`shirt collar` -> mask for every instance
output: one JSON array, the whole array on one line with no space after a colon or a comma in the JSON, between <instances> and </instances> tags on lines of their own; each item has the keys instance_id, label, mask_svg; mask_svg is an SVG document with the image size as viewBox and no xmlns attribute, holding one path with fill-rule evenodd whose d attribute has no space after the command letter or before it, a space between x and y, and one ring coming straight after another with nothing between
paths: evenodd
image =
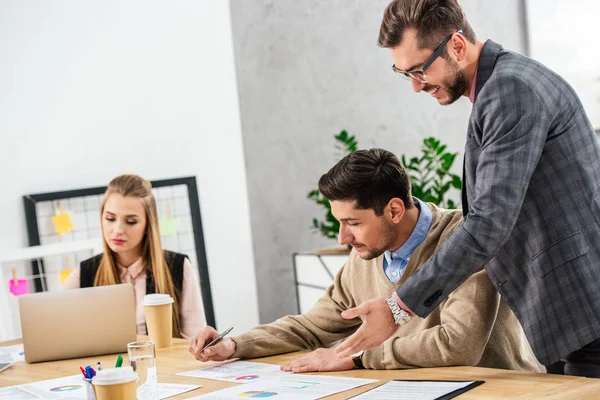
<instances>
[{"instance_id":1,"label":"shirt collar","mask_svg":"<svg viewBox=\"0 0 600 400\"><path fill-rule=\"evenodd\" d=\"M125 267L118 263L117 262L117 267L118 267L121 280L122 280L129 275L133 279L137 278L145 269L143 263L143 257L141 257L128 267Z\"/></svg>"},{"instance_id":2,"label":"shirt collar","mask_svg":"<svg viewBox=\"0 0 600 400\"><path fill-rule=\"evenodd\" d=\"M393 259L400 258L407 262L414 251L425 239L431 225L432 219L432 214L431 210L427 205L417 198L413 197L414 205L420 209L419 217L416 225L408 239L401 247L393 251L385 251L384 256L389 266Z\"/></svg>"},{"instance_id":3,"label":"shirt collar","mask_svg":"<svg viewBox=\"0 0 600 400\"><path fill-rule=\"evenodd\" d=\"M476 89L477 73L477 67L476 67L474 76L471 84L471 88L470 92L469 99L471 103L474 103Z\"/></svg>"}]
</instances>

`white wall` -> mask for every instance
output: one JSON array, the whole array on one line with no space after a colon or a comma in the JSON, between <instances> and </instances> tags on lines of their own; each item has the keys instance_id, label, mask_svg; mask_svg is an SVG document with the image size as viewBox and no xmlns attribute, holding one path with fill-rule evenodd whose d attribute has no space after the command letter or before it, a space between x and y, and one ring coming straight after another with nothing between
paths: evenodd
<instances>
[{"instance_id":1,"label":"white wall","mask_svg":"<svg viewBox=\"0 0 600 400\"><path fill-rule=\"evenodd\" d=\"M596 130L600 130L600 57L597 51L598 46L597 42L600 35L600 25L597 20L600 13L600 3L596 1L584 0L527 0L526 5L530 56L541 62L565 78L574 88L581 100L592 125Z\"/></svg>"},{"instance_id":2,"label":"white wall","mask_svg":"<svg viewBox=\"0 0 600 400\"><path fill-rule=\"evenodd\" d=\"M98 2L62 1L0 0L0 208L3 217L0 226L0 249L27 246L26 229L21 197L25 194L105 185L115 176L124 173L136 173L148 179L156 179L195 175L198 183L202 218L217 325L221 328L233 325L238 333L258 323L258 312L245 171L235 76L228 1L111 0Z\"/></svg>"}]
</instances>

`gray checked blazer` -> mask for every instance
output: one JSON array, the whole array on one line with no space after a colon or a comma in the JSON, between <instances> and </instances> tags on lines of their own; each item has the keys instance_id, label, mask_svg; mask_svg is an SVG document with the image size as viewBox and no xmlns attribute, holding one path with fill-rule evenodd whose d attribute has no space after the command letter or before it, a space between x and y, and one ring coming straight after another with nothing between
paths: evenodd
<instances>
[{"instance_id":1,"label":"gray checked blazer","mask_svg":"<svg viewBox=\"0 0 600 400\"><path fill-rule=\"evenodd\" d=\"M397 290L398 295L418 316L425 317L445 298L474 272L484 267L491 281L518 318L539 361L547 365L600 337L600 149L595 134L576 93L562 78L539 63L521 55L504 50L499 44L487 40L479 60L474 104L469 122L465 153L465 178L469 212L462 224L421 269Z\"/></svg>"}]
</instances>

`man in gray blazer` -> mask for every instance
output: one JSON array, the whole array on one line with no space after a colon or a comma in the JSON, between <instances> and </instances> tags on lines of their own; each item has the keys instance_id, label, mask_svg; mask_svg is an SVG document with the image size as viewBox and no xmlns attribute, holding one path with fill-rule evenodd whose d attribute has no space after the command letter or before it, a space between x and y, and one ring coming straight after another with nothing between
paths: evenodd
<instances>
[{"instance_id":1,"label":"man in gray blazer","mask_svg":"<svg viewBox=\"0 0 600 400\"><path fill-rule=\"evenodd\" d=\"M394 0L386 7L379 35L379 46L391 49L395 72L409 80L415 92L427 92L442 105L451 104L462 96L470 97L473 107L468 126L464 165L463 200L464 222L420 270L388 298L375 299L343 313L344 318L364 317L362 327L336 350L342 356L375 347L413 316L425 317L459 285L483 264L492 282L519 319L536 356L552 372L600 378L600 149L593 129L574 90L559 76L538 62L505 50L494 41L478 42L457 0Z\"/></svg>"}]
</instances>

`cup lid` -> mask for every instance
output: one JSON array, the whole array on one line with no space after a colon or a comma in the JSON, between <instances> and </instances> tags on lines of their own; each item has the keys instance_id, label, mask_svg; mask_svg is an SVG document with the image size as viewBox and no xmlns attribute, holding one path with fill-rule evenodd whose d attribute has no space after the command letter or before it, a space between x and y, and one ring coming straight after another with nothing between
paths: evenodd
<instances>
[{"instance_id":1,"label":"cup lid","mask_svg":"<svg viewBox=\"0 0 600 400\"><path fill-rule=\"evenodd\" d=\"M145 295L143 301L142 300L142 305L147 306L151 306L168 304L172 304L174 301L172 297L170 295L166 294L147 294L149 295Z\"/></svg>"},{"instance_id":2,"label":"cup lid","mask_svg":"<svg viewBox=\"0 0 600 400\"><path fill-rule=\"evenodd\" d=\"M111 385L125 383L138 380L138 376L131 366L125 366L127 367L115 368L110 368L99 370L92 380L92 384L97 385Z\"/></svg>"}]
</instances>

